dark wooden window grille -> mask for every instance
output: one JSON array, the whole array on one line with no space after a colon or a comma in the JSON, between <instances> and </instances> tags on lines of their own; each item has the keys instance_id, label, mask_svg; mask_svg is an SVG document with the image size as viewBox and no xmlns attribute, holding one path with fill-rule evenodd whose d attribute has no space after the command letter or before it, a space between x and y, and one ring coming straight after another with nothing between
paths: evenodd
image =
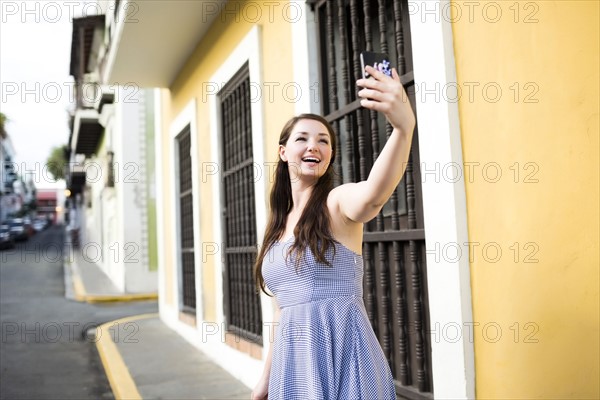
<instances>
[{"instance_id":1,"label":"dark wooden window grille","mask_svg":"<svg viewBox=\"0 0 600 400\"><path fill-rule=\"evenodd\" d=\"M365 265L364 295L367 312L394 374L397 393L401 398L422 399L433 399L431 360L431 345L427 333L429 329L429 315L426 283L425 242L417 131L415 130L411 153L405 175L394 194L378 216L365 226L363 249ZM333 125L339 136L336 160L336 184L365 180L374 162L392 130L383 116L360 107L355 82L361 76L360 51L373 51L387 53L397 68L415 111L411 42L407 0L321 0L311 2L318 26L318 53L321 111Z\"/></svg>"},{"instance_id":2,"label":"dark wooden window grille","mask_svg":"<svg viewBox=\"0 0 600 400\"><path fill-rule=\"evenodd\" d=\"M108 151L107 154L107 172L106 187L114 187L115 182L114 171L114 152L112 151Z\"/></svg>"},{"instance_id":3,"label":"dark wooden window grille","mask_svg":"<svg viewBox=\"0 0 600 400\"><path fill-rule=\"evenodd\" d=\"M179 169L179 199L180 217L179 215L180 236L181 240L180 245L182 288L182 311L191 313L195 313L196 305L195 274L195 255L194 251L193 210L192 174L191 161L191 138L190 129L189 125L177 136Z\"/></svg>"},{"instance_id":4,"label":"dark wooden window grille","mask_svg":"<svg viewBox=\"0 0 600 400\"><path fill-rule=\"evenodd\" d=\"M225 263L224 278L226 296L225 303L227 329L250 341L262 344L262 319L260 298L256 288L252 272L257 253L257 242L255 208L254 175L252 143L250 85L248 66L245 65L220 92L221 103L222 129L223 190L224 242Z\"/></svg>"}]
</instances>

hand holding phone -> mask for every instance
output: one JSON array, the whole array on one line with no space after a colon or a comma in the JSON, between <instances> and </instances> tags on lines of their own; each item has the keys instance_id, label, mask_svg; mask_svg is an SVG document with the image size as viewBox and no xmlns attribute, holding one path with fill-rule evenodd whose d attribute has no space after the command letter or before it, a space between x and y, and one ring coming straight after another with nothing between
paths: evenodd
<instances>
[{"instance_id":1,"label":"hand holding phone","mask_svg":"<svg viewBox=\"0 0 600 400\"><path fill-rule=\"evenodd\" d=\"M412 132L415 124L415 117L407 95L401 82L400 77L391 64L387 55L381 53L363 52L360 56L363 70L362 75L362 79L357 80L358 91L357 96L361 98L360 103L362 107L370 110L382 112L386 117L389 123L396 129L402 132ZM379 72L376 73L371 70L378 78L372 77L364 70L368 66ZM389 76L391 79L383 78L380 74Z\"/></svg>"},{"instance_id":2,"label":"hand holding phone","mask_svg":"<svg viewBox=\"0 0 600 400\"><path fill-rule=\"evenodd\" d=\"M362 71L362 77L366 79L372 76L365 71L365 67L369 65L392 78L392 67L391 63L387 54L382 53L370 52L361 52L360 56Z\"/></svg>"}]
</instances>

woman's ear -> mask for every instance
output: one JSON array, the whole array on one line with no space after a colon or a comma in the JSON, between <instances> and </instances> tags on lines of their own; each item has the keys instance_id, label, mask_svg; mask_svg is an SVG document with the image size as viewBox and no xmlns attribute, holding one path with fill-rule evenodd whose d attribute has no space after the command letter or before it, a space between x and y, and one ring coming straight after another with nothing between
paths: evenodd
<instances>
[{"instance_id":1,"label":"woman's ear","mask_svg":"<svg viewBox=\"0 0 600 400\"><path fill-rule=\"evenodd\" d=\"M280 158L283 162L287 162L287 158L285 154L285 146L281 145L279 145L279 154Z\"/></svg>"}]
</instances>

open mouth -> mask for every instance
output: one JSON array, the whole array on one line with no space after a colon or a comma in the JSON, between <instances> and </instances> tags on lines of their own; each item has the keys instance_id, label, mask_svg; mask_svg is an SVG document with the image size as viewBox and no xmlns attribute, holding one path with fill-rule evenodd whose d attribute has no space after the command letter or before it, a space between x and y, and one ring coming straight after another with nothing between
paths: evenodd
<instances>
[{"instance_id":1,"label":"open mouth","mask_svg":"<svg viewBox=\"0 0 600 400\"><path fill-rule=\"evenodd\" d=\"M302 161L305 162L309 163L313 163L317 164L320 163L320 160L316 158L312 157L305 157L307 158L302 158Z\"/></svg>"}]
</instances>

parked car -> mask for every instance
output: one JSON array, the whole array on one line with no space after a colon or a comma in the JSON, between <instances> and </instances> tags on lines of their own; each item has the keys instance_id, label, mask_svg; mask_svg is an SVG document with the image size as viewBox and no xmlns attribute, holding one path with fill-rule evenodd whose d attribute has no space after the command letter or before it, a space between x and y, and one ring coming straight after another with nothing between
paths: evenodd
<instances>
[{"instance_id":1,"label":"parked car","mask_svg":"<svg viewBox=\"0 0 600 400\"><path fill-rule=\"evenodd\" d=\"M33 221L33 227L36 232L39 232L47 228L48 224L46 219L37 219Z\"/></svg>"},{"instance_id":2,"label":"parked car","mask_svg":"<svg viewBox=\"0 0 600 400\"><path fill-rule=\"evenodd\" d=\"M13 236L11 233L10 226L7 224L4 224L0 225L0 249L13 248L14 246L14 241Z\"/></svg>"},{"instance_id":3,"label":"parked car","mask_svg":"<svg viewBox=\"0 0 600 400\"><path fill-rule=\"evenodd\" d=\"M16 241L21 241L29 239L29 229L22 218L14 218L8 221L8 226L9 224L11 234Z\"/></svg>"},{"instance_id":4,"label":"parked car","mask_svg":"<svg viewBox=\"0 0 600 400\"><path fill-rule=\"evenodd\" d=\"M34 229L32 220L31 219L29 216L25 216L24 218L23 216L23 223L25 227L25 229L29 237L33 236L37 231Z\"/></svg>"}]
</instances>

